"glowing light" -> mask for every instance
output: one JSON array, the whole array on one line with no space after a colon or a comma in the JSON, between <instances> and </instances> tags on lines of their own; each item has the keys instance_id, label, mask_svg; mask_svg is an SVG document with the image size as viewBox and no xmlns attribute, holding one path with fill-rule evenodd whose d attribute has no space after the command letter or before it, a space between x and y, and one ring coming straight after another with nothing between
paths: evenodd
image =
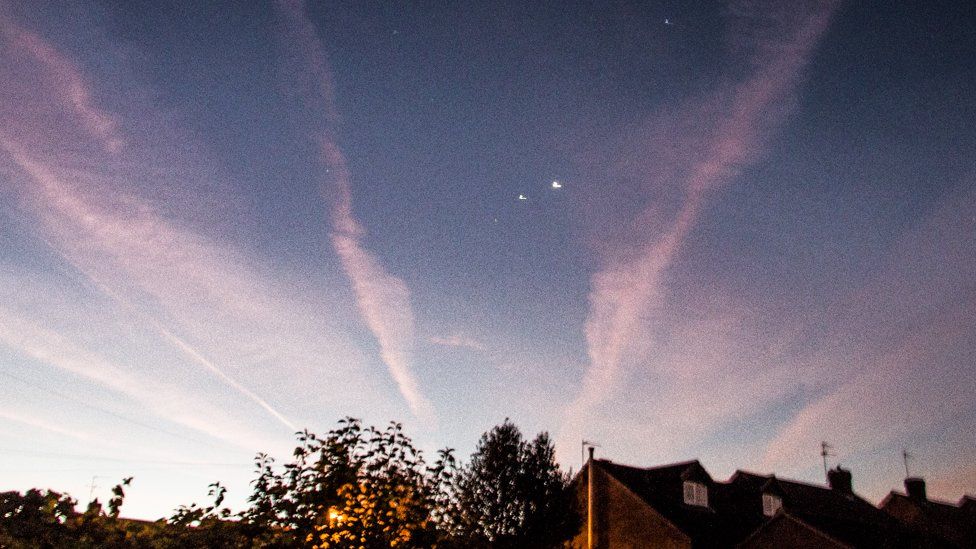
<instances>
[{"instance_id":1,"label":"glowing light","mask_svg":"<svg viewBox=\"0 0 976 549\"><path fill-rule=\"evenodd\" d=\"M340 522L344 519L344 515L334 509L330 509L328 515L329 520L332 522Z\"/></svg>"},{"instance_id":2,"label":"glowing light","mask_svg":"<svg viewBox=\"0 0 976 549\"><path fill-rule=\"evenodd\" d=\"M562 188L562 184L558 181L554 180L551 185L552 189L560 189Z\"/></svg>"},{"instance_id":3,"label":"glowing light","mask_svg":"<svg viewBox=\"0 0 976 549\"><path fill-rule=\"evenodd\" d=\"M527 198L524 194L519 194L518 199L523 201L528 199Z\"/></svg>"}]
</instances>

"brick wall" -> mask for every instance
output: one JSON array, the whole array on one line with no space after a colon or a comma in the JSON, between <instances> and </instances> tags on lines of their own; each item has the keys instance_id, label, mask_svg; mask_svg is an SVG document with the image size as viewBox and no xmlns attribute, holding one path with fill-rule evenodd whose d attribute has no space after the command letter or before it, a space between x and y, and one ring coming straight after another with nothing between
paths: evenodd
<instances>
[{"instance_id":1,"label":"brick wall","mask_svg":"<svg viewBox=\"0 0 976 549\"><path fill-rule=\"evenodd\" d=\"M600 468L598 464L594 467L595 515L594 529L596 549L691 549L691 539L678 529L617 480ZM587 476L590 472L589 466L577 477L576 492L583 521L581 531L569 544L574 549L587 549Z\"/></svg>"}]
</instances>

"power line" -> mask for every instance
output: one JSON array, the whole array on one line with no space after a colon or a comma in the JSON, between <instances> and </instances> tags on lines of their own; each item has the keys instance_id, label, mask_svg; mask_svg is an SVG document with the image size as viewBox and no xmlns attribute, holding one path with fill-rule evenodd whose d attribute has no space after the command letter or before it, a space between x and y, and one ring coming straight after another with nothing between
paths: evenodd
<instances>
[{"instance_id":1,"label":"power line","mask_svg":"<svg viewBox=\"0 0 976 549\"><path fill-rule=\"evenodd\" d=\"M0 375L2 375L34 388L82 405L129 423L151 430L156 431L177 438L196 443L213 446L213 443L190 437L128 417L96 405L92 403L53 389L35 383L5 371L0 371Z\"/></svg>"},{"instance_id":2,"label":"power line","mask_svg":"<svg viewBox=\"0 0 976 549\"><path fill-rule=\"evenodd\" d=\"M227 462L186 461L174 460L154 460L135 458L123 458L104 456L77 454L70 454L58 452L49 452L8 448L0 448L0 453L7 453L29 455L38 457L59 458L82 460L105 461L127 463L136 463L170 465L179 466L196 466L249 467L254 463Z\"/></svg>"},{"instance_id":3,"label":"power line","mask_svg":"<svg viewBox=\"0 0 976 549\"><path fill-rule=\"evenodd\" d=\"M4 473L12 473L25 474L30 473L37 474L90 472L94 470L101 472L113 472L128 473L144 471L169 471L174 472L183 471L189 469L227 468L220 464L208 464L198 466L180 465L164 466L160 465L140 466L127 466L119 465L115 466L81 467L49 469L4 469ZM100 474L98 478L103 478Z\"/></svg>"}]
</instances>

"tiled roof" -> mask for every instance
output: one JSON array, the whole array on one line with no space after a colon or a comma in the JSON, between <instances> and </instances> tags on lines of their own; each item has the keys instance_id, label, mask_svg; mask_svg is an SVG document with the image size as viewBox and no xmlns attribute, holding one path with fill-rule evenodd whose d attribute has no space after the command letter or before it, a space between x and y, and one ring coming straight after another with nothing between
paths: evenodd
<instances>
[{"instance_id":1,"label":"tiled roof","mask_svg":"<svg viewBox=\"0 0 976 549\"><path fill-rule=\"evenodd\" d=\"M697 460L648 469L631 467L600 460L598 465L618 480L681 530L691 537L695 547L709 547L728 546L728 540L741 540L763 522L761 502L747 509L736 507L738 487L731 488L727 485L714 482ZM708 507L701 507L685 504L683 497L683 482L691 473L696 477L702 473L705 477L691 479L705 484L708 489Z\"/></svg>"},{"instance_id":2,"label":"tiled roof","mask_svg":"<svg viewBox=\"0 0 976 549\"><path fill-rule=\"evenodd\" d=\"M743 540L769 520L762 512L762 494L767 490L782 497L783 511L834 538L857 547L892 547L905 546L901 541L909 534L896 520L857 495L827 488L770 476L738 471L727 482L715 482L697 460L650 468L637 468L599 460L598 465L626 486L648 504L692 538L695 547L728 547ZM683 500L683 480L691 477L707 485L709 507L703 508L685 504Z\"/></svg>"},{"instance_id":3,"label":"tiled roof","mask_svg":"<svg viewBox=\"0 0 976 549\"><path fill-rule=\"evenodd\" d=\"M920 525L926 530L952 542L967 547L976 547L976 515L965 506L966 501L965 497L956 505L929 499L920 500L893 491L882 501L881 508L886 510L889 505L898 503L914 507L923 523Z\"/></svg>"}]
</instances>

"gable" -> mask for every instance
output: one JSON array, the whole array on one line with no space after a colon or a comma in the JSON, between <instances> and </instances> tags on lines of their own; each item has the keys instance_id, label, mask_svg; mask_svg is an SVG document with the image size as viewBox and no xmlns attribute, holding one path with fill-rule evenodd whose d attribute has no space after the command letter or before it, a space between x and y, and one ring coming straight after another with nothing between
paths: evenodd
<instances>
[{"instance_id":1,"label":"gable","mask_svg":"<svg viewBox=\"0 0 976 549\"><path fill-rule=\"evenodd\" d=\"M848 549L852 547L837 540L809 525L797 519L786 514L781 514L765 524L738 546L744 549L756 549L789 547L795 549Z\"/></svg>"},{"instance_id":2,"label":"gable","mask_svg":"<svg viewBox=\"0 0 976 549\"><path fill-rule=\"evenodd\" d=\"M595 548L634 548L690 549L692 545L690 537L621 482L598 465L594 469L595 512L593 530L595 534ZM581 532L570 542L573 548L587 548L587 507L586 502L588 469L578 477L576 489L582 521Z\"/></svg>"}]
</instances>

